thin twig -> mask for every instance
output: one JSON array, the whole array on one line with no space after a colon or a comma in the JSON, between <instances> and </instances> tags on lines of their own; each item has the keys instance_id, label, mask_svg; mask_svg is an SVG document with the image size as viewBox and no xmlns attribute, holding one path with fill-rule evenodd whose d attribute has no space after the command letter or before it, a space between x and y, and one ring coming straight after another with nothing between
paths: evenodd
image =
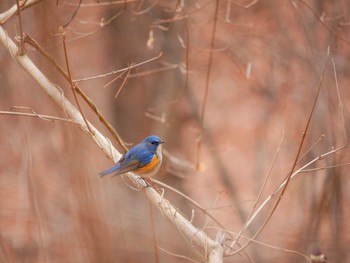
<instances>
[{"instance_id":1,"label":"thin twig","mask_svg":"<svg viewBox=\"0 0 350 263\"><path fill-rule=\"evenodd\" d=\"M232 243L230 247L232 248L235 247L235 246L239 239L242 234L243 234L247 227L248 222L256 208L258 203L259 202L263 192L269 179L271 174L277 158L279 154L280 150L284 137L284 131L281 138L281 139L279 143L268 172L268 173L260 190L258 195L250 212L245 222L245 223L239 232L237 236Z\"/></svg>"},{"instance_id":2,"label":"thin twig","mask_svg":"<svg viewBox=\"0 0 350 263\"><path fill-rule=\"evenodd\" d=\"M347 131L346 130L344 114L344 109L343 111L344 106L341 99L339 88L337 75L335 65L334 60L332 57L332 62L334 75L336 87L338 99L338 105L340 113L343 126L343 129L344 137L346 145L348 145Z\"/></svg>"},{"instance_id":3,"label":"thin twig","mask_svg":"<svg viewBox=\"0 0 350 263\"><path fill-rule=\"evenodd\" d=\"M159 0L153 0L153 4L152 2L149 7L145 8L144 10L138 11L134 11L132 12L136 15L140 15L144 14L148 12L156 5ZM140 3L144 3L142 0Z\"/></svg>"},{"instance_id":4,"label":"thin twig","mask_svg":"<svg viewBox=\"0 0 350 263\"><path fill-rule=\"evenodd\" d=\"M301 0L291 0L293 1L297 1L301 3L303 5L308 9L309 9L316 19L331 33L337 38L343 42L348 45L350 45L349 41L344 38L341 36L325 23L323 20L310 5L305 2Z\"/></svg>"},{"instance_id":5,"label":"thin twig","mask_svg":"<svg viewBox=\"0 0 350 263\"><path fill-rule=\"evenodd\" d=\"M32 113L20 112L6 111L0 111L0 115L19 116L32 117L36 117L45 121L66 122L71 123L79 125L81 125L75 121L71 119L62 118L58 117L40 114L37 113L31 110L30 108L26 107L24 107L29 109L33 112ZM22 107L14 106L14 108L24 108Z\"/></svg>"},{"instance_id":6,"label":"thin twig","mask_svg":"<svg viewBox=\"0 0 350 263\"><path fill-rule=\"evenodd\" d=\"M175 65L168 65L158 68L141 72L129 74L129 78L136 78L153 74L161 72L168 71L174 69L176 69L180 67L178 64L173 64Z\"/></svg>"},{"instance_id":7,"label":"thin twig","mask_svg":"<svg viewBox=\"0 0 350 263\"><path fill-rule=\"evenodd\" d=\"M18 8L17 4L15 4L9 9L7 11L0 14L0 25L2 25L4 24L15 15L17 14L19 9ZM23 10L32 6L44 0L24 0L20 6L20 9Z\"/></svg>"},{"instance_id":8,"label":"thin twig","mask_svg":"<svg viewBox=\"0 0 350 263\"><path fill-rule=\"evenodd\" d=\"M23 55L25 52L24 44L23 39L24 39L23 26L22 22L21 7L19 3L19 0L16 0L17 7L18 13L17 11L19 23L20 36L19 39L19 54L17 55ZM25 4L24 2L23 6Z\"/></svg>"},{"instance_id":9,"label":"thin twig","mask_svg":"<svg viewBox=\"0 0 350 263\"><path fill-rule=\"evenodd\" d=\"M81 5L82 1L83 0L79 0L79 2L71 17L62 27L65 28L71 23L76 16L79 9Z\"/></svg>"},{"instance_id":10,"label":"thin twig","mask_svg":"<svg viewBox=\"0 0 350 263\"><path fill-rule=\"evenodd\" d=\"M229 0L230 4L231 2L237 6L239 6L239 7L247 9L251 7L256 4L259 0L253 0L247 4L241 4L235 1Z\"/></svg>"},{"instance_id":11,"label":"thin twig","mask_svg":"<svg viewBox=\"0 0 350 263\"><path fill-rule=\"evenodd\" d=\"M321 135L319 139L314 142L308 150L302 155L300 157L298 162L299 162L304 159L305 156L310 152L311 152L312 148L313 150L315 146L316 148L316 145L320 143L325 137L325 135Z\"/></svg>"},{"instance_id":12,"label":"thin twig","mask_svg":"<svg viewBox=\"0 0 350 263\"><path fill-rule=\"evenodd\" d=\"M79 79L75 79L74 82L76 83L84 81L94 80L95 79L104 78L108 76L123 72L135 68L139 66L150 62L159 59L162 55L163 53L161 52L160 54L150 59L131 65L129 67L117 70L114 70L108 73L103 74L96 76L83 78Z\"/></svg>"},{"instance_id":13,"label":"thin twig","mask_svg":"<svg viewBox=\"0 0 350 263\"><path fill-rule=\"evenodd\" d=\"M89 124L83 112L80 104L76 94L76 86L73 82L71 75L71 71L70 70L68 57L66 43L66 36L64 31L62 27L61 26L60 31L62 35L62 39L64 51L64 53L68 77L70 84L74 97L75 100L79 110L83 118L87 128L91 134L92 133L93 133L92 129L91 129Z\"/></svg>"},{"instance_id":14,"label":"thin twig","mask_svg":"<svg viewBox=\"0 0 350 263\"><path fill-rule=\"evenodd\" d=\"M126 72L127 71L123 71L123 72L119 74L119 75L114 78L109 82L102 87L105 88L107 87L114 82L122 77Z\"/></svg>"},{"instance_id":15,"label":"thin twig","mask_svg":"<svg viewBox=\"0 0 350 263\"><path fill-rule=\"evenodd\" d=\"M187 260L193 263L201 263L190 258L183 255L178 255L180 254L173 253L161 247L159 247L159 251L160 250L167 254L175 257L180 259L182 263L184 261L182 260Z\"/></svg>"},{"instance_id":16,"label":"thin twig","mask_svg":"<svg viewBox=\"0 0 350 263\"><path fill-rule=\"evenodd\" d=\"M70 38L69 41L72 42L78 40L80 40L86 38L95 34L101 30L113 21L122 14L123 14L125 10L123 10L119 12L111 17L111 18L104 22L104 21L99 23L99 28L90 32L86 33L83 34L76 37Z\"/></svg>"},{"instance_id":17,"label":"thin twig","mask_svg":"<svg viewBox=\"0 0 350 263\"><path fill-rule=\"evenodd\" d=\"M206 109L209 91L210 80L211 72L213 61L213 52L215 45L218 18L219 10L219 6L220 0L216 0L215 2L214 17L213 25L211 34L211 38L209 54L209 59L207 68L204 95L201 111L200 118L201 136L198 141L197 148L196 169L199 170L200 166L200 154L203 140L204 126L205 109Z\"/></svg>"},{"instance_id":18,"label":"thin twig","mask_svg":"<svg viewBox=\"0 0 350 263\"><path fill-rule=\"evenodd\" d=\"M346 163L335 165L326 166L314 168L306 169L303 170L299 173L305 173L317 171L321 170L330 169L336 168L338 167L349 166L350 164L350 162L349 162L347 163Z\"/></svg>"},{"instance_id":19,"label":"thin twig","mask_svg":"<svg viewBox=\"0 0 350 263\"><path fill-rule=\"evenodd\" d=\"M114 5L118 5L128 3L139 2L139 0L121 0L119 1L110 1L106 2L88 3L84 3L79 6L83 8L88 7L102 7ZM77 6L77 4L70 2L66 3L67 6Z\"/></svg>"},{"instance_id":20,"label":"thin twig","mask_svg":"<svg viewBox=\"0 0 350 263\"><path fill-rule=\"evenodd\" d=\"M220 228L225 229L225 227L213 216L207 211L207 209L202 206L197 202L182 192L160 181L152 178L152 182L154 182L159 185L170 190L175 193L182 197L188 201L200 210L206 215L214 221Z\"/></svg>"},{"instance_id":21,"label":"thin twig","mask_svg":"<svg viewBox=\"0 0 350 263\"><path fill-rule=\"evenodd\" d=\"M289 253L298 255L310 261L310 258L306 255L297 251L293 250L287 249L280 247L268 244L266 242L262 242L248 237L244 235L241 235L242 238L252 242L252 243L267 247L273 249L277 250L281 250L281 251ZM231 231L228 231L233 235L237 235L237 234Z\"/></svg>"},{"instance_id":22,"label":"thin twig","mask_svg":"<svg viewBox=\"0 0 350 263\"><path fill-rule=\"evenodd\" d=\"M130 73L130 68L126 73L126 75L116 94L115 97L116 98L117 98L125 84L128 78Z\"/></svg>"}]
</instances>

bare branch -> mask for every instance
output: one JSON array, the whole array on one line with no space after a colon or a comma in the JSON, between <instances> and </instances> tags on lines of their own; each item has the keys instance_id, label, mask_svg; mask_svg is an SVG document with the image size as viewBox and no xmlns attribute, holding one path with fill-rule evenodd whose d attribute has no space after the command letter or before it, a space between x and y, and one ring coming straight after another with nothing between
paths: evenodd
<instances>
[{"instance_id":1,"label":"bare branch","mask_svg":"<svg viewBox=\"0 0 350 263\"><path fill-rule=\"evenodd\" d=\"M39 85L42 89L58 106L62 108L71 119L81 125L83 131L90 136L99 147L113 160L120 156L120 154L109 142L92 124L88 122L92 132L89 132L85 124L85 122L81 114L64 95L38 68L27 55L18 56L18 47L8 36L5 30L0 26L0 41L4 47L8 50L13 58ZM143 190L145 194L149 199L173 225L177 227L181 233L185 238L198 245L201 249L207 253L208 257L208 262L222 262L223 247L220 243L209 238L206 233L198 229L194 226L183 216L182 216L174 206L154 189L146 185L146 183L137 176L132 173L128 173L127 176L139 190Z\"/></svg>"},{"instance_id":2,"label":"bare branch","mask_svg":"<svg viewBox=\"0 0 350 263\"><path fill-rule=\"evenodd\" d=\"M0 25L2 25L5 23L12 17L16 14L18 9L17 8L17 4L15 4L9 9L7 11L0 14ZM20 5L20 6L22 10L32 6L42 1L43 0L28 0L26 1Z\"/></svg>"},{"instance_id":3,"label":"bare branch","mask_svg":"<svg viewBox=\"0 0 350 263\"><path fill-rule=\"evenodd\" d=\"M35 111L28 107L23 107L13 106L10 111L0 111L0 115L19 116L31 117L35 117L41 119L45 121L67 122L69 123L78 124L74 120L68 119L52 116L40 114L36 113ZM18 109L26 109L30 111L30 113L26 112L16 112L12 111L13 108Z\"/></svg>"}]
</instances>

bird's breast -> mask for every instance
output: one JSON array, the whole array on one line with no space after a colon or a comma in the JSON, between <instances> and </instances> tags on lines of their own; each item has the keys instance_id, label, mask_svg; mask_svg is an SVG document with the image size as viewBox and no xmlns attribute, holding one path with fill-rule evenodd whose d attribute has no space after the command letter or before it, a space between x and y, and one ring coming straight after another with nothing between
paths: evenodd
<instances>
[{"instance_id":1,"label":"bird's breast","mask_svg":"<svg viewBox=\"0 0 350 263\"><path fill-rule=\"evenodd\" d=\"M154 154L154 155L151 161L147 164L143 166L138 168L136 172L135 170L136 173L141 175L143 177L149 177L154 175L159 169L161 162L162 159L160 158L158 158L157 154Z\"/></svg>"}]
</instances>

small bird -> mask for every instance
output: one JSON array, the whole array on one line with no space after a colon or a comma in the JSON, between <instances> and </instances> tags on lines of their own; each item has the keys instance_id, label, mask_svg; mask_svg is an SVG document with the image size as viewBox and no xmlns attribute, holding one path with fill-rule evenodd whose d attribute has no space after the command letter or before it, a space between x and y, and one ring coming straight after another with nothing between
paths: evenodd
<instances>
[{"instance_id":1,"label":"small bird","mask_svg":"<svg viewBox=\"0 0 350 263\"><path fill-rule=\"evenodd\" d=\"M153 135L143 140L142 142L129 149L129 150L126 154L122 156L120 160L112 167L99 173L100 177L106 176L106 175L114 173L114 175L120 175L129 172L133 172L141 177L146 178L154 176L158 171L162 162L162 158L161 147L164 142L157 136Z\"/></svg>"}]
</instances>

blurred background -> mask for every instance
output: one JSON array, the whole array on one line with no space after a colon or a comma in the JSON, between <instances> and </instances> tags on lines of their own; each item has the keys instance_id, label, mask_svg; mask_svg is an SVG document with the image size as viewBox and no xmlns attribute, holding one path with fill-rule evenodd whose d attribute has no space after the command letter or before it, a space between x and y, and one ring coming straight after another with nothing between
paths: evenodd
<instances>
[{"instance_id":1,"label":"blurred background","mask_svg":"<svg viewBox=\"0 0 350 263\"><path fill-rule=\"evenodd\" d=\"M41 1L22 12L23 31L32 38L65 69L64 52L59 27L64 25L68 55L72 77L102 113L129 147L151 134L156 134L164 140L164 162L156 178L192 198L205 208L233 235L241 230L269 173L269 178L258 205L274 192L292 168L322 76L322 87L300 157L297 168L332 150L347 145L349 117L350 2L341 0L265 1L136 1L81 1ZM169 223L157 209L153 209L156 237L152 233L151 208L143 193L131 189L121 177L98 178L98 173L113 164L93 141L76 126L68 122L54 122L32 117L1 115L0 120L0 238L0 262L157 262L153 246L155 238L159 248L158 262L205 262L204 252L194 248L191 241L184 238L177 228ZM260 243L252 243L242 254L225 257L224 262L311 262L301 255L309 256L313 249L320 248L330 262L348 262L350 241L349 208L349 149L344 148L311 164L291 181L278 207L257 239ZM65 113L13 59L4 46L0 48L0 111L9 111L13 106L29 108L11 109L18 112L29 112L67 118ZM165 188L164 196L200 229L214 239L220 227L187 200ZM76 104L69 84L49 61L30 45L26 44L26 53L51 81L59 86L66 97ZM122 152L121 147L87 104L79 97L84 115ZM251 238L263 224L277 200L274 196L243 234ZM20 35L18 17L14 16L2 25L10 37L15 40ZM3 0L0 4L1 13L16 5L15 1ZM125 69L135 66L128 71L102 76L115 70ZM243 237L239 239L241 246L247 242ZM233 240L227 235L227 246Z\"/></svg>"}]
</instances>

